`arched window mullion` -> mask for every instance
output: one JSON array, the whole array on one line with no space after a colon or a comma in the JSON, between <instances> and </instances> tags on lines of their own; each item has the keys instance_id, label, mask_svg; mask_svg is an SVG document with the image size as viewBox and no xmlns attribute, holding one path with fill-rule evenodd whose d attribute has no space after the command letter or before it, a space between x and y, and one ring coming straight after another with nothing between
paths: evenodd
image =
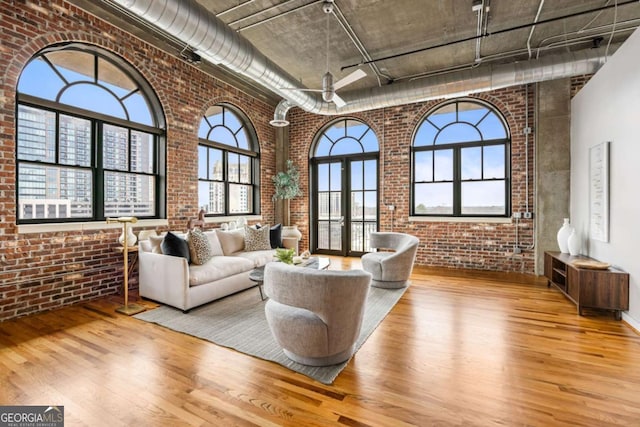
<instances>
[{"instance_id":1,"label":"arched window mullion","mask_svg":"<svg viewBox=\"0 0 640 427\"><path fill-rule=\"evenodd\" d=\"M45 56L47 55L41 55L40 58L45 61L48 65L61 79L65 84L65 86L60 90L63 91L66 86L69 85L69 81L66 79L62 73L60 73L56 66Z\"/></svg>"},{"instance_id":2,"label":"arched window mullion","mask_svg":"<svg viewBox=\"0 0 640 427\"><path fill-rule=\"evenodd\" d=\"M91 83L84 81L74 82L69 84L62 89L58 94L56 101L58 103L62 103L60 99L65 92L69 89L75 86L84 85L92 85L98 87L103 90L109 93L118 103L122 109L125 116L125 120L130 121L130 116L128 110L125 105L113 91L106 87L102 85L95 83Z\"/></svg>"},{"instance_id":3,"label":"arched window mullion","mask_svg":"<svg viewBox=\"0 0 640 427\"><path fill-rule=\"evenodd\" d=\"M437 125L432 121L428 118L425 120L429 123L435 128L440 131L441 130L443 129ZM443 128L447 126L448 124L444 126L443 127Z\"/></svg>"},{"instance_id":4,"label":"arched window mullion","mask_svg":"<svg viewBox=\"0 0 640 427\"><path fill-rule=\"evenodd\" d=\"M125 95L119 98L118 98L121 102L125 100L131 96L141 91L140 90L139 88L136 88Z\"/></svg>"},{"instance_id":5,"label":"arched window mullion","mask_svg":"<svg viewBox=\"0 0 640 427\"><path fill-rule=\"evenodd\" d=\"M93 83L96 85L101 86L99 83L99 58L96 56L93 57L94 62L93 73Z\"/></svg>"},{"instance_id":6,"label":"arched window mullion","mask_svg":"<svg viewBox=\"0 0 640 427\"><path fill-rule=\"evenodd\" d=\"M481 122L488 116L493 113L491 110L488 110L475 124L474 126L478 127Z\"/></svg>"}]
</instances>

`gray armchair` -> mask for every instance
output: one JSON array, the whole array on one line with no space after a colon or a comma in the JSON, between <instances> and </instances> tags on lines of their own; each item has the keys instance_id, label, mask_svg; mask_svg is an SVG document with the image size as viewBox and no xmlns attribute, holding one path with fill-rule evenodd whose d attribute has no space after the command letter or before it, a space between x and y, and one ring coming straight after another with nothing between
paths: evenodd
<instances>
[{"instance_id":1,"label":"gray armchair","mask_svg":"<svg viewBox=\"0 0 640 427\"><path fill-rule=\"evenodd\" d=\"M326 366L344 362L352 356L355 344L360 332L366 300L370 285L371 275L361 270L342 271L322 270L288 265L283 263L272 262L265 265L264 284L265 293L270 297L265 306L265 314L272 333L288 358L301 364L313 366Z\"/></svg>"},{"instance_id":2,"label":"gray armchair","mask_svg":"<svg viewBox=\"0 0 640 427\"><path fill-rule=\"evenodd\" d=\"M395 252L371 252L361 256L362 268L372 274L372 286L383 288L401 288L407 286L408 282L414 263L419 242L418 238L414 236L402 233L386 232L371 232L369 244L371 248L382 249L391 249Z\"/></svg>"}]
</instances>

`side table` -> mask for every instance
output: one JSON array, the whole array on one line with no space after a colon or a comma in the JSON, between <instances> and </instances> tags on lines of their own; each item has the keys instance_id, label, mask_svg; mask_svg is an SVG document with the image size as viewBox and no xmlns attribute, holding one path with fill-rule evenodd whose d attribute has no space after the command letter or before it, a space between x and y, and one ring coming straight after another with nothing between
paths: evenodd
<instances>
[{"instance_id":1,"label":"side table","mask_svg":"<svg viewBox=\"0 0 640 427\"><path fill-rule=\"evenodd\" d=\"M123 285L124 289L124 305L116 309L116 311L127 315L136 314L146 310L146 308L138 304L129 304L128 299L128 282L137 264L138 258L138 246L130 246L126 247L120 246L114 248L115 251L123 255L123 276L124 281ZM129 258L131 258L131 262L129 262Z\"/></svg>"}]
</instances>

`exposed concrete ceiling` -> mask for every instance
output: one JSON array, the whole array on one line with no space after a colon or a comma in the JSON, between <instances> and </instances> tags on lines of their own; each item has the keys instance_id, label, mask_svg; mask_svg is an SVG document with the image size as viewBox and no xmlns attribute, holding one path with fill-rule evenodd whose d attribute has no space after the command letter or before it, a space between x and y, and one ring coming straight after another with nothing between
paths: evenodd
<instances>
[{"instance_id":1,"label":"exposed concrete ceiling","mask_svg":"<svg viewBox=\"0 0 640 427\"><path fill-rule=\"evenodd\" d=\"M617 44L627 38L640 22L640 2L601 0L451 0L444 1L424 0L335 0L334 14L324 14L322 0L197 0L201 4L249 41L268 58L309 88L320 88L326 64L327 15L330 30L329 70L337 80L356 69L350 66L376 59L370 65L361 65L368 75L343 90L371 88L446 72L490 64L516 62L572 50L590 49L597 45ZM93 12L103 9L115 24L177 55L181 47L180 42L118 11L110 1L71 0ZM227 72L226 76L231 83L272 102L277 102L280 98L245 78ZM604 6L610 8L594 12L584 13ZM216 69L207 64L202 67L210 71ZM519 26L523 28L511 31L504 31ZM534 27L529 25L537 21L542 22ZM403 55L411 50L420 52Z\"/></svg>"},{"instance_id":2,"label":"exposed concrete ceiling","mask_svg":"<svg viewBox=\"0 0 640 427\"><path fill-rule=\"evenodd\" d=\"M369 0L335 0L335 14L330 17L330 69L336 80L354 70L340 68L367 61L348 34L355 35L371 59L381 58L476 36L478 32L478 12L472 10L474 0L397 0L391 1ZM326 65L326 16L322 9L322 0L197 0L204 6L245 37L265 55L308 87L319 88ZM458 67L468 67L489 62L510 62L528 59L527 41L533 28L526 27L519 30L483 37L476 57L477 40L470 41L376 62L377 70L365 65L368 77L349 86L349 90L374 86ZM535 26L529 43L532 57L561 52L565 49L590 49L598 37L602 37L601 45L606 45L612 33L614 16L617 23L613 42L624 40L640 22L640 2L625 5L615 8L568 18ZM611 0L485 0L476 2L487 11L479 33L490 33L535 22L539 10L538 21L570 15L605 6L614 6L615 2Z\"/></svg>"}]
</instances>

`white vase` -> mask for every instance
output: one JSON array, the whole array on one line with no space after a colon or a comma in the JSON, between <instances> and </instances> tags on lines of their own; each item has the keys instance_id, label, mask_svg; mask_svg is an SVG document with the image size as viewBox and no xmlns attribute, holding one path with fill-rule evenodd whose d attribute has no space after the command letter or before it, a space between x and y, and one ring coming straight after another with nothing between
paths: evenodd
<instances>
[{"instance_id":1,"label":"white vase","mask_svg":"<svg viewBox=\"0 0 640 427\"><path fill-rule=\"evenodd\" d=\"M130 247L135 246L135 245L137 241L137 237L134 233L131 227L127 225L123 226L123 231L118 240L121 245L124 246L124 229L126 226L127 234L127 246Z\"/></svg>"},{"instance_id":2,"label":"white vase","mask_svg":"<svg viewBox=\"0 0 640 427\"><path fill-rule=\"evenodd\" d=\"M562 226L559 230L557 234L557 242L561 253L569 253L568 244L568 239L573 229L569 222L569 218L564 218L564 222Z\"/></svg>"},{"instance_id":3,"label":"white vase","mask_svg":"<svg viewBox=\"0 0 640 427\"><path fill-rule=\"evenodd\" d=\"M567 243L569 254L572 256L580 255L581 246L581 242L580 235L575 231L577 230L573 229L568 239L567 238Z\"/></svg>"},{"instance_id":4,"label":"white vase","mask_svg":"<svg viewBox=\"0 0 640 427\"><path fill-rule=\"evenodd\" d=\"M282 238L295 238L299 241L302 237L302 233L299 230L297 225L293 225L289 226L283 226L282 229Z\"/></svg>"}]
</instances>

